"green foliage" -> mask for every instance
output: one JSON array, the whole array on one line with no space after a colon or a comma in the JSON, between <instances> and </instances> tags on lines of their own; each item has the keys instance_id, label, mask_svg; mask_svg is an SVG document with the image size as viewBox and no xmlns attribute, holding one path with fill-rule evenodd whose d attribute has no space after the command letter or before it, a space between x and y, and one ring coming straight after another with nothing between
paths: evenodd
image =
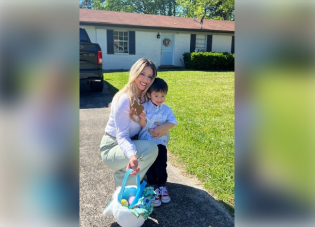
<instances>
[{"instance_id":1,"label":"green foliage","mask_svg":"<svg viewBox=\"0 0 315 227\"><path fill-rule=\"evenodd\" d=\"M111 11L130 12L142 14L147 14L164 15L175 16L177 7L176 0L90 0L94 2L93 6L93 10L94 9L106 10Z\"/></svg>"},{"instance_id":2,"label":"green foliage","mask_svg":"<svg viewBox=\"0 0 315 227\"><path fill-rule=\"evenodd\" d=\"M79 5L80 8L88 9L92 9L93 7L93 0L80 0Z\"/></svg>"},{"instance_id":3,"label":"green foliage","mask_svg":"<svg viewBox=\"0 0 315 227\"><path fill-rule=\"evenodd\" d=\"M93 9L101 10L105 10L105 5L104 4L105 0L92 0L93 2Z\"/></svg>"},{"instance_id":4,"label":"green foliage","mask_svg":"<svg viewBox=\"0 0 315 227\"><path fill-rule=\"evenodd\" d=\"M157 14L161 15L176 16L177 16L177 5L176 0L157 0L156 2L155 0L156 7L159 13Z\"/></svg>"},{"instance_id":5,"label":"green foliage","mask_svg":"<svg viewBox=\"0 0 315 227\"><path fill-rule=\"evenodd\" d=\"M184 56L183 58L186 69L190 69L194 68L192 66L191 57L191 53L187 52L186 52L182 55Z\"/></svg>"},{"instance_id":6,"label":"green foliage","mask_svg":"<svg viewBox=\"0 0 315 227\"><path fill-rule=\"evenodd\" d=\"M229 53L225 52L224 53L208 52L199 52L187 53L187 52L183 54L184 58L184 63L187 69L204 70L211 70L234 71L234 54Z\"/></svg>"},{"instance_id":7,"label":"green foliage","mask_svg":"<svg viewBox=\"0 0 315 227\"><path fill-rule=\"evenodd\" d=\"M204 15L206 19L229 20L234 20L234 4L235 6L234 0L178 0L176 1L179 7L179 16L190 17L195 17L200 18Z\"/></svg>"},{"instance_id":8,"label":"green foliage","mask_svg":"<svg viewBox=\"0 0 315 227\"><path fill-rule=\"evenodd\" d=\"M206 19L231 20L234 20L234 0L80 0L80 8L91 8L95 9L112 11L129 12L144 14L166 15L170 16L195 17L200 18L204 15Z\"/></svg>"}]
</instances>

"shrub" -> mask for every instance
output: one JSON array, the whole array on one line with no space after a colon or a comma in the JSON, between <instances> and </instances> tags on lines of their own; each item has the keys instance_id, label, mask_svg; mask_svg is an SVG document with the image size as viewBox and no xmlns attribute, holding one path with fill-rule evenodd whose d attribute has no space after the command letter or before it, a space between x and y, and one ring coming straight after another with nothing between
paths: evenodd
<instances>
[{"instance_id":1,"label":"shrub","mask_svg":"<svg viewBox=\"0 0 315 227\"><path fill-rule=\"evenodd\" d=\"M192 68L191 61L191 53L187 52L183 54L184 58L183 56L185 67L188 69Z\"/></svg>"},{"instance_id":2,"label":"shrub","mask_svg":"<svg viewBox=\"0 0 315 227\"><path fill-rule=\"evenodd\" d=\"M226 71L230 70L234 71L234 54L229 53L225 52L224 53L210 52L199 52L187 53L187 52L183 54L184 58L184 63L187 69L204 70L226 70Z\"/></svg>"}]
</instances>

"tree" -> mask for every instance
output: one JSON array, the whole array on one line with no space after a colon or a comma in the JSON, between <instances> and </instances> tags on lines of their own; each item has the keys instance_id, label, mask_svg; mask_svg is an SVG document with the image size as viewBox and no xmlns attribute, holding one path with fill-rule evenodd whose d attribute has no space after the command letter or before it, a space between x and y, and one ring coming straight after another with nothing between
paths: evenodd
<instances>
[{"instance_id":1,"label":"tree","mask_svg":"<svg viewBox=\"0 0 315 227\"><path fill-rule=\"evenodd\" d=\"M143 14L167 15L171 16L175 16L176 14L177 5L176 0L84 0L87 1L92 1L92 8L95 9L114 11L127 12L131 12ZM84 8L82 7L81 6L81 1L80 3L80 8Z\"/></svg>"},{"instance_id":2,"label":"tree","mask_svg":"<svg viewBox=\"0 0 315 227\"><path fill-rule=\"evenodd\" d=\"M105 7L105 5L104 5L106 1L104 0L90 0L93 2L92 6L93 4L93 9L102 10L106 10Z\"/></svg>"},{"instance_id":3,"label":"tree","mask_svg":"<svg viewBox=\"0 0 315 227\"><path fill-rule=\"evenodd\" d=\"M131 2L132 7L133 5L134 11L135 13L148 14L158 14L158 10L156 6L157 5L155 1L153 0L134 0L132 1Z\"/></svg>"},{"instance_id":4,"label":"tree","mask_svg":"<svg viewBox=\"0 0 315 227\"><path fill-rule=\"evenodd\" d=\"M80 0L80 8L90 8L102 10L125 12L130 12L142 14L146 14L165 15L172 16L193 17L202 18L203 16L207 19L230 20L234 20L234 0Z\"/></svg>"},{"instance_id":5,"label":"tree","mask_svg":"<svg viewBox=\"0 0 315 227\"><path fill-rule=\"evenodd\" d=\"M177 3L179 7L179 16L190 17L196 17L200 18L204 15L206 19L229 20L234 20L234 0L177 0Z\"/></svg>"},{"instance_id":6,"label":"tree","mask_svg":"<svg viewBox=\"0 0 315 227\"><path fill-rule=\"evenodd\" d=\"M80 0L79 5L80 8L92 9L93 7L93 0Z\"/></svg>"},{"instance_id":7,"label":"tree","mask_svg":"<svg viewBox=\"0 0 315 227\"><path fill-rule=\"evenodd\" d=\"M234 4L235 4L234 0L220 0L222 1L217 1L217 3L215 5L215 14L213 18L213 19L226 20L234 20Z\"/></svg>"},{"instance_id":8,"label":"tree","mask_svg":"<svg viewBox=\"0 0 315 227\"><path fill-rule=\"evenodd\" d=\"M177 5L176 0L162 0L158 1L158 0L156 2L156 7L158 11L159 16L160 15L177 16Z\"/></svg>"}]
</instances>

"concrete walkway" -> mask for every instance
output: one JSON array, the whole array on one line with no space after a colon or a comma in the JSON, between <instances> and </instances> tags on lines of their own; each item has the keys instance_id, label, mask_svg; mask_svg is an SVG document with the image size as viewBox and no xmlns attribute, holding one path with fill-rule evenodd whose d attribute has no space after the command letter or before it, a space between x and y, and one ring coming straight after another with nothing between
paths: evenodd
<instances>
[{"instance_id":1,"label":"concrete walkway","mask_svg":"<svg viewBox=\"0 0 315 227\"><path fill-rule=\"evenodd\" d=\"M102 213L107 204L111 201L112 194L116 188L112 179L113 171L105 166L100 158L99 146L110 111L108 105L111 101L106 85L102 93L91 93L87 86L81 86L80 97L80 226L85 227L98 227L109 226L114 227L119 226L115 221L113 217L104 217ZM202 185L197 179L184 176L179 169L173 166L172 163L168 162L168 174L169 176L167 185L172 201L168 204L162 204L160 208L155 208L149 219L145 222L143 226L148 227L154 226L169 227L190 227L194 226L198 227L219 226L225 227L234 226L234 220L222 206L211 196L203 189Z\"/></svg>"}]
</instances>

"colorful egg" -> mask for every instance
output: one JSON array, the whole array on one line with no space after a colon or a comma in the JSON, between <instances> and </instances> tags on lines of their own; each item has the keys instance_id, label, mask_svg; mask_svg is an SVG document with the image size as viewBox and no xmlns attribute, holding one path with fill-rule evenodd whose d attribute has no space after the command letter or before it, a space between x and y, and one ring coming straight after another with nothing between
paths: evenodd
<instances>
[{"instance_id":1,"label":"colorful egg","mask_svg":"<svg viewBox=\"0 0 315 227\"><path fill-rule=\"evenodd\" d=\"M128 201L126 199L122 199L121 201L121 205L127 207L129 206Z\"/></svg>"},{"instance_id":2,"label":"colorful egg","mask_svg":"<svg viewBox=\"0 0 315 227\"><path fill-rule=\"evenodd\" d=\"M129 204L132 204L133 200L134 200L135 196L130 196L128 200Z\"/></svg>"}]
</instances>

